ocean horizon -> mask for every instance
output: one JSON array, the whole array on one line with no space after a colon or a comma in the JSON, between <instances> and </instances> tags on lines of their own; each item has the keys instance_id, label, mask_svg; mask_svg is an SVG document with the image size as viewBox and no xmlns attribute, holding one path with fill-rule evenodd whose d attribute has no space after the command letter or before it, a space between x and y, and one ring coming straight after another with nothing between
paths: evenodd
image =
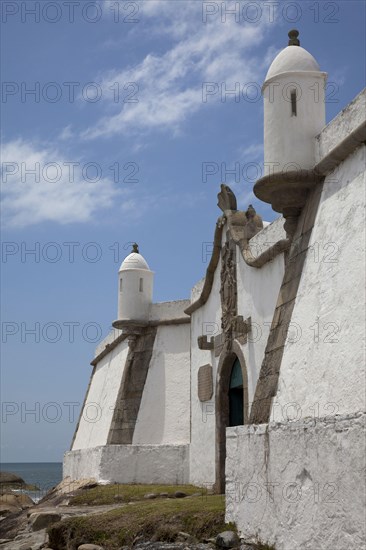
<instances>
[{"instance_id":1,"label":"ocean horizon","mask_svg":"<svg viewBox=\"0 0 366 550\"><path fill-rule=\"evenodd\" d=\"M27 484L36 486L38 490L32 491L23 491L32 498L34 502L38 502L45 494L62 480L62 462L0 462L0 471L11 472L21 477Z\"/></svg>"}]
</instances>

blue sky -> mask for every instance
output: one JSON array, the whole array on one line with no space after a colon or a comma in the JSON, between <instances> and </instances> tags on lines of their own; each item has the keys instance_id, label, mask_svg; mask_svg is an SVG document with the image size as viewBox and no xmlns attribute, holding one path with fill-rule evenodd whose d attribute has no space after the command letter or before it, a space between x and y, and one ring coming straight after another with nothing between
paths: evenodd
<instances>
[{"instance_id":1,"label":"blue sky","mask_svg":"<svg viewBox=\"0 0 366 550\"><path fill-rule=\"evenodd\" d=\"M191 287L205 274L218 211L216 195L223 180L233 187L242 209L252 203L265 220L272 221L277 215L251 195L254 182L260 174L262 158L263 110L259 90L272 59L287 43L287 31L294 27L300 30L301 45L310 51L328 74L327 121L331 120L365 86L365 3L361 1L333 2L237 2L240 10L236 16L221 12L222 3L179 0L114 1L44 2L2 1L2 235L2 389L1 456L3 461L60 461L69 445L91 371L89 364L97 342L108 333L117 311L117 271L132 242L137 241L155 276L154 301L188 298ZM208 161L217 173L203 178L202 169ZM233 89L238 82L240 99L219 92ZM228 172L237 166L242 171L239 179ZM213 94L202 97L208 82ZM227 11L236 3L226 2Z\"/></svg>"}]
</instances>

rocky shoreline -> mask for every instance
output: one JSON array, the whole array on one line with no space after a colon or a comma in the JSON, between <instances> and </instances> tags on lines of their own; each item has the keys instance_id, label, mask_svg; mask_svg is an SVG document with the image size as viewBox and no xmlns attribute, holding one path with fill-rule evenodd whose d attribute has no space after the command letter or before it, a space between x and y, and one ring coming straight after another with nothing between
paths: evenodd
<instances>
[{"instance_id":1,"label":"rocky shoreline","mask_svg":"<svg viewBox=\"0 0 366 550\"><path fill-rule=\"evenodd\" d=\"M65 480L52 490L38 503L34 504L28 496L23 493L14 494L9 487L2 487L0 515L0 550L109 550L108 543L99 545L85 540L81 544L74 540L66 541L57 535L62 532L64 523L69 520L94 517L98 520L105 512L117 511L130 505L135 506L134 510L138 511L139 502L126 502L121 495L114 496L113 504L97 505L93 504L69 505L75 496L89 494L91 489L98 487L94 480L85 480L70 484L69 480ZM219 550L225 548L239 548L246 550L265 549L266 547L246 543L240 540L236 532L227 530L219 533L207 539L201 539L188 532L180 531L174 534L174 540L157 540L155 535L148 540L143 536L137 536L130 545L121 545L117 550L127 550L131 548L135 550L183 550L187 549L198 550ZM151 507L159 507L160 503L176 501L178 505L184 499L187 503L197 497L197 493L189 495L181 491L166 493L146 493L142 499L145 504Z\"/></svg>"}]
</instances>

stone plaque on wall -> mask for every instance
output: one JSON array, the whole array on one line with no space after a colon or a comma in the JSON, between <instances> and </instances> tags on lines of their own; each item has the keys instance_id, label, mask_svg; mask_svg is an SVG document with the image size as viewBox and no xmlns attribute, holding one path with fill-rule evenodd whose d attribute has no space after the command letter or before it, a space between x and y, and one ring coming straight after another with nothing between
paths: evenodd
<instances>
[{"instance_id":1,"label":"stone plaque on wall","mask_svg":"<svg viewBox=\"0 0 366 550\"><path fill-rule=\"evenodd\" d=\"M198 375L198 396L201 402L210 400L213 394L213 383L212 366L208 364L199 368Z\"/></svg>"}]
</instances>

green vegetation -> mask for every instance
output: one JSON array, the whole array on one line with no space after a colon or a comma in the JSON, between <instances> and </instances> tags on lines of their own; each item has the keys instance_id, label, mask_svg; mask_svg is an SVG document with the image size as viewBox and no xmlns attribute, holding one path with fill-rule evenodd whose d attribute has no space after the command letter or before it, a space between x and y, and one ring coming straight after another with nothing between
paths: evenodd
<instances>
[{"instance_id":1,"label":"green vegetation","mask_svg":"<svg viewBox=\"0 0 366 550\"><path fill-rule=\"evenodd\" d=\"M153 493L157 495L162 493L172 497L176 491L184 492L188 495L198 494L205 495L207 490L190 485L175 486L157 485L130 485L114 484L112 485L100 486L90 489L83 490L71 499L69 504L72 506L89 505L101 505L114 504L118 501L127 503L144 499L144 495Z\"/></svg>"},{"instance_id":2,"label":"green vegetation","mask_svg":"<svg viewBox=\"0 0 366 550\"><path fill-rule=\"evenodd\" d=\"M235 526L231 524L225 524L225 504L223 495L211 495L172 499L158 499L131 502L119 508L103 514L71 518L49 527L50 546L56 550L72 550L77 549L78 545L85 543L101 544L111 550L117 549L124 545L131 545L136 537L142 537L146 540L165 541L174 541L180 531L186 532L193 536L200 541L216 536L220 532L227 529L236 530ZM146 486L135 486L137 493L130 493L137 496L139 487L146 494ZM170 489L173 493L183 488L174 487ZM152 487L148 486L149 492L153 492ZM128 486L128 490L132 490L134 486ZM197 492L195 487L190 490ZM169 492L165 486L165 491L160 492Z\"/></svg>"}]
</instances>

